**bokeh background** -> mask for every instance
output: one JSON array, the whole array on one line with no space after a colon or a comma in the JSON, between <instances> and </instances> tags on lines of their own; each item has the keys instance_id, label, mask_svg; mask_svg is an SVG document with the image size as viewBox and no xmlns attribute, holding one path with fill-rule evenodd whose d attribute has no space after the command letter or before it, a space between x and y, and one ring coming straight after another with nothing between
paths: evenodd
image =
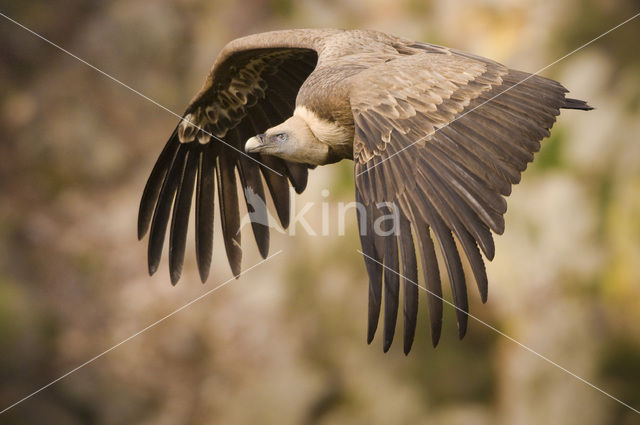
<instances>
[{"instance_id":1,"label":"bokeh background","mask_svg":"<svg viewBox=\"0 0 640 425\"><path fill-rule=\"evenodd\" d=\"M437 349L431 347L423 298L413 352L406 358L398 341L383 355L379 336L370 347L365 343L367 280L357 238L355 212L351 209L345 237L331 224L328 236L272 234L271 252L283 253L0 416L2 424L600 424L639 424L636 414L471 319L467 338L458 342L453 311L445 307L444 335ZM176 118L0 17L0 410L25 396L231 277L217 229L212 277L202 286L197 276L191 235L183 278L175 288L170 285L166 260L154 278L146 274L146 243L135 240L138 200L152 165L176 122ZM576 97L588 100L597 110L587 113L566 110L509 201L505 235L497 238L496 259L488 265L490 297L484 306L471 283L471 313L639 409L640 401L640 17L545 71L543 75L560 80ZM64 0L55 2L1 0L0 10L180 114L225 43L239 36L267 30L300 27L369 28L469 51L532 73L640 11L637 0L446 1L392 0L309 1L277 0L232 1ZM338 202L353 200L352 162L313 170L307 191L295 201L317 203L306 216L317 232L322 231L320 202L328 200L332 215ZM245 231L245 269L260 260L251 235Z\"/></svg>"}]
</instances>

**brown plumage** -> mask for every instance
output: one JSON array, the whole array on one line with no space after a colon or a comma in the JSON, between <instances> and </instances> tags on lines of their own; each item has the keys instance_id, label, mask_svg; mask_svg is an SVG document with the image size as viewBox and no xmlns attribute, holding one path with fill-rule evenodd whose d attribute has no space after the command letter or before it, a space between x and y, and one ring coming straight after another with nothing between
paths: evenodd
<instances>
[{"instance_id":1,"label":"brown plumage","mask_svg":"<svg viewBox=\"0 0 640 425\"><path fill-rule=\"evenodd\" d=\"M367 217L358 216L363 251L370 280L368 342L374 338L384 294L383 348L387 351L393 339L399 307L399 292L403 291L404 351L408 353L413 342L418 310L418 260L422 265L434 347L440 336L443 306L435 239L451 284L460 337L465 336L468 307L466 283L456 239L469 262L483 302L487 299L487 277L482 256L491 261L495 252L492 233L503 233L507 197L551 128L561 108L591 110L585 102L565 97L566 88L554 81L508 68L491 60L439 46L407 40L373 31L313 30L288 30L254 35L232 41L222 50L200 92L195 96L159 158L145 188L139 212L138 235L141 239L149 229L149 273L157 270L170 217L169 269L174 285L181 275L190 208L195 203L196 256L202 281L208 278L213 247L214 193L218 192L223 239L231 268L236 277L241 271L240 227L236 171L242 188L265 200L265 182L282 226L287 227L289 220L289 183L300 193L305 189L308 168L353 158L357 201L365 205ZM268 256L270 230L264 223L252 222L252 228L261 256ZM397 231L388 236L375 231L374 220L391 212L397 213ZM245 199L250 210L259 207Z\"/></svg>"}]
</instances>

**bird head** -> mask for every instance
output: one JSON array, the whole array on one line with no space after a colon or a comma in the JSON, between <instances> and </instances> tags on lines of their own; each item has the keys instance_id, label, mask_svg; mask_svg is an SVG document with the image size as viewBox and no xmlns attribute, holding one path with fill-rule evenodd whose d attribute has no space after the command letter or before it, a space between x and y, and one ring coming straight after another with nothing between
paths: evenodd
<instances>
[{"instance_id":1,"label":"bird head","mask_svg":"<svg viewBox=\"0 0 640 425\"><path fill-rule=\"evenodd\" d=\"M319 164L325 159L328 153L328 146L318 140L303 118L294 115L282 123L265 131L265 133L257 135L248 139L245 145L245 152L250 153L258 153L276 156L289 161L312 164Z\"/></svg>"}]
</instances>

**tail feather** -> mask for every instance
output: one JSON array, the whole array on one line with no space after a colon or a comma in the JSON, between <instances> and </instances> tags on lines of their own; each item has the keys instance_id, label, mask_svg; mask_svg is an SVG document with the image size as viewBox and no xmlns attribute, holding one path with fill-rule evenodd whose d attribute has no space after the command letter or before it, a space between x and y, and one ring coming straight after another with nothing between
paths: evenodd
<instances>
[{"instance_id":1,"label":"tail feather","mask_svg":"<svg viewBox=\"0 0 640 425\"><path fill-rule=\"evenodd\" d=\"M594 108L587 104L586 101L570 98L566 98L565 100L565 104L560 107L566 109L586 110L590 110L594 109Z\"/></svg>"}]
</instances>

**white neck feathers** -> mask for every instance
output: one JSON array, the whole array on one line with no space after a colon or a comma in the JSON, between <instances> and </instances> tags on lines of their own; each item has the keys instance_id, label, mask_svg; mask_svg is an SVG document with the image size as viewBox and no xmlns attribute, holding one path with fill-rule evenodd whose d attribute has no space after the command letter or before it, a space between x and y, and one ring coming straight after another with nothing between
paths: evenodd
<instances>
[{"instance_id":1,"label":"white neck feathers","mask_svg":"<svg viewBox=\"0 0 640 425\"><path fill-rule=\"evenodd\" d=\"M298 117L304 120L315 137L321 142L330 146L342 145L347 144L352 142L352 135L349 130L337 124L321 118L316 115L315 113L304 106L297 106L293 115Z\"/></svg>"}]
</instances>

